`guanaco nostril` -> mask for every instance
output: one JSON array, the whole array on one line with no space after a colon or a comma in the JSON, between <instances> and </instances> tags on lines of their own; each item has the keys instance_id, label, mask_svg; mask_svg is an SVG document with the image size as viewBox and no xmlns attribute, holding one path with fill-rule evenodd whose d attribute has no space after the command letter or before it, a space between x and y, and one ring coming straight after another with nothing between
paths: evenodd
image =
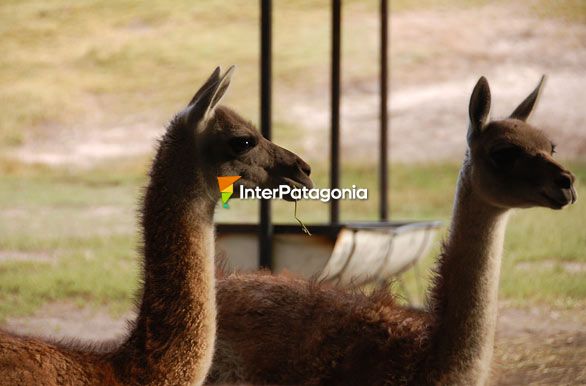
<instances>
[{"instance_id":1,"label":"guanaco nostril","mask_svg":"<svg viewBox=\"0 0 586 386\"><path fill-rule=\"evenodd\" d=\"M563 173L556 181L556 183L560 188L564 189L568 189L571 188L572 184L572 179L571 175Z\"/></svg>"}]
</instances>

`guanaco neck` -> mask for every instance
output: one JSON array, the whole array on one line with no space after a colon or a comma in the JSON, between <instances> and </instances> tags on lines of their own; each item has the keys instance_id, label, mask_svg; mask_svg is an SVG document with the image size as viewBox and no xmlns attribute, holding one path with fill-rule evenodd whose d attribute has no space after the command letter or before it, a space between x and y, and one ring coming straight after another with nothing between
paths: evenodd
<instances>
[{"instance_id":1,"label":"guanaco neck","mask_svg":"<svg viewBox=\"0 0 586 386\"><path fill-rule=\"evenodd\" d=\"M460 173L450 229L438 267L436 283L431 293L431 311L435 321L434 327L431 333L431 351L427 364L432 368L421 371L429 376L426 383L446 385L485 385L488 376L492 357L497 311L499 277L505 231L508 218L508 211L485 202L472 188L471 180L472 166L467 155Z\"/></svg>"},{"instance_id":2,"label":"guanaco neck","mask_svg":"<svg viewBox=\"0 0 586 386\"><path fill-rule=\"evenodd\" d=\"M215 305L214 256L214 237L213 216L216 200L207 193L202 169L193 148L193 140L187 140L171 130L161 143L150 174L150 182L145 193L142 214L144 253L144 286L137 319L127 341L114 356L114 367L120 371L121 378L133 383L183 385L201 385L211 364L214 348L216 311Z\"/></svg>"}]
</instances>

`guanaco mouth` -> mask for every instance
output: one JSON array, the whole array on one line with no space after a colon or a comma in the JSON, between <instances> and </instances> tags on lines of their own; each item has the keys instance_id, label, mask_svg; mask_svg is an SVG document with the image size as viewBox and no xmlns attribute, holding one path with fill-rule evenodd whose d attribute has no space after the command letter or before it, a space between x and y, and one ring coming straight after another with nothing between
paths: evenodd
<instances>
[{"instance_id":1,"label":"guanaco mouth","mask_svg":"<svg viewBox=\"0 0 586 386\"><path fill-rule=\"evenodd\" d=\"M543 192L541 194L552 207L556 209L560 209L567 205L572 204L576 201L576 196L577 196L574 188L572 187L570 190L570 195L569 200L566 196L562 199L557 199Z\"/></svg>"}]
</instances>

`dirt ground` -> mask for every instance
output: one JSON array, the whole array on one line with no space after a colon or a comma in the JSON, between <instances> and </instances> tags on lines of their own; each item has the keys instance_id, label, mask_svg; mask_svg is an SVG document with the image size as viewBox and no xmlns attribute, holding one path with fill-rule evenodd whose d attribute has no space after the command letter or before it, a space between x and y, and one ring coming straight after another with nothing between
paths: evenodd
<instances>
[{"instance_id":1,"label":"dirt ground","mask_svg":"<svg viewBox=\"0 0 586 386\"><path fill-rule=\"evenodd\" d=\"M583 102L586 98L586 25L569 24L559 20L542 20L528 15L527 11L512 4L498 5L449 12L421 11L397 14L391 18L391 90L389 106L390 156L393 161L416 162L446 159L460 159L465 149L465 135L469 94L481 74L488 78L492 92L492 117L506 117L533 90L542 74L547 74L548 80L539 104L530 121L547 132L558 145L559 155L573 158L586 156L586 115L583 109ZM373 79L355 84L344 83L342 93L342 158L350 156L354 159L375 160L378 138L379 101L377 80ZM329 101L324 96L322 83L309 91L310 98L303 95L292 95L287 104L292 122L299 122L312 135L306 135L305 150L312 155L323 154L323 144L314 137L321 135L326 141L329 124Z\"/></svg>"},{"instance_id":2,"label":"dirt ground","mask_svg":"<svg viewBox=\"0 0 586 386\"><path fill-rule=\"evenodd\" d=\"M542 19L532 15L521 6L511 2L451 11L425 10L398 13L391 16L390 48L390 156L392 161L417 162L444 159L459 159L464 152L468 99L474 84L481 74L487 76L492 88L494 117L505 117L532 91L542 74L547 74L548 80L539 105L531 121L547 131L558 146L558 153L567 158L586 157L586 117L582 104L586 97L586 25L565 22L559 19ZM151 152L155 140L164 130L153 122L134 122L110 127L78 127L39 141L31 138L12 154L22 160L52 164L86 164L123 156L134 156ZM323 144L328 143L329 113L329 77L326 71L320 81L309 83L301 81L293 89L275 84L274 105L276 119L291 126L302 127L306 132L298 136L300 143L290 144L303 157L313 161L325 160ZM377 81L372 76L364 78L354 75L352 79L342 77L342 157L365 162L375 162L378 145L378 127L379 105ZM359 31L363 27L365 36L375 37L378 23L375 14L361 14L348 20L347 29ZM343 57L342 73L355 67L351 57ZM95 111L98 116L108 111ZM136 137L137 127L142 135Z\"/></svg>"},{"instance_id":3,"label":"dirt ground","mask_svg":"<svg viewBox=\"0 0 586 386\"><path fill-rule=\"evenodd\" d=\"M586 368L585 364L586 356L586 314L579 315L565 311L553 311L542 308L520 309L502 306L500 311L495 348L495 359L493 365L493 385L586 385Z\"/></svg>"},{"instance_id":4,"label":"dirt ground","mask_svg":"<svg viewBox=\"0 0 586 386\"><path fill-rule=\"evenodd\" d=\"M584 363L586 356L586 344L585 315L578 315L562 311L552 311L541 308L519 309L502 305L500 310L495 347L495 355L491 385L575 385L586 384L586 367ZM18 333L59 338L72 338L84 340L106 340L119 338L125 334L126 321L134 316L130 312L118 318L113 318L104 310L93 310L64 303L48 304L31 317L9 319L3 327Z\"/></svg>"}]
</instances>

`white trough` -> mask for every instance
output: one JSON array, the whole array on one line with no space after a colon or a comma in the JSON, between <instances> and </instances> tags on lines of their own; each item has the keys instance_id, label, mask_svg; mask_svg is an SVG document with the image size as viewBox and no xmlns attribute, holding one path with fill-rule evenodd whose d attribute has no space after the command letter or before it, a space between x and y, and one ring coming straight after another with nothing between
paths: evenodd
<instances>
[{"instance_id":1,"label":"white trough","mask_svg":"<svg viewBox=\"0 0 586 386\"><path fill-rule=\"evenodd\" d=\"M345 284L360 285L375 281L386 280L401 273L409 268L428 252L432 245L435 235L441 224L437 221L410 222L359 223L336 226L323 225L309 226L312 236L305 235L298 225L275 225L273 240L273 272L288 272L298 276ZM217 252L225 256L231 269L238 271L253 271L258 269L258 226L250 224L222 224L218 226Z\"/></svg>"}]
</instances>

